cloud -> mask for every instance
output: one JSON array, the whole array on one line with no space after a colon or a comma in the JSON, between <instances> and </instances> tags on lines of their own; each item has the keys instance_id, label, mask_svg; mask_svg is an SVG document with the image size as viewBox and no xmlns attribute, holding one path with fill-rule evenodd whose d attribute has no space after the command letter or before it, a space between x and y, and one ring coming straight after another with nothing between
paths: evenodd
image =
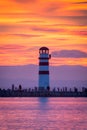
<instances>
[{"instance_id":1,"label":"cloud","mask_svg":"<svg viewBox=\"0 0 87 130\"><path fill-rule=\"evenodd\" d=\"M17 57L15 57L13 56L13 59L17 59L18 61L19 57L18 58L19 54L21 58L22 57L26 55L27 55L28 49L28 47L21 45L17 45L19 44L15 45L17 44L9 44L5 45L0 45L0 54L3 54L2 57L7 55L8 54L9 56L8 55L6 60L9 60L7 61L11 60L13 60L9 58L12 57L11 53L12 54L17 55ZM4 55L5 53L6 55ZM2 61L2 58L1 59Z\"/></svg>"},{"instance_id":2,"label":"cloud","mask_svg":"<svg viewBox=\"0 0 87 130\"><path fill-rule=\"evenodd\" d=\"M52 32L50 33L55 32L64 32L65 30L61 28L62 29L57 29L45 27L32 27L32 30L37 31L48 32Z\"/></svg>"},{"instance_id":3,"label":"cloud","mask_svg":"<svg viewBox=\"0 0 87 130\"><path fill-rule=\"evenodd\" d=\"M87 16L87 10L83 9L85 10L79 10L76 12L80 12L78 13L83 14L83 16Z\"/></svg>"},{"instance_id":4,"label":"cloud","mask_svg":"<svg viewBox=\"0 0 87 130\"><path fill-rule=\"evenodd\" d=\"M22 49L25 47L21 45L11 44L13 45L9 44L6 44L8 45L0 45L0 50L4 50L2 51L9 50L15 50L18 49L16 50Z\"/></svg>"},{"instance_id":5,"label":"cloud","mask_svg":"<svg viewBox=\"0 0 87 130\"><path fill-rule=\"evenodd\" d=\"M54 19L58 19L69 20L70 23L70 21L80 25L84 25L83 26L87 25L87 10L83 8L84 9L74 9L69 11L68 9L67 11L67 7L69 6L72 6L73 3L71 3L71 5L69 3L65 2L66 3L58 2L54 2L53 4L51 3L47 5L49 6L45 7L45 13L46 17L48 17ZM80 2L83 3L87 3L85 2ZM66 14L69 13L69 15ZM65 13L64 11L65 9ZM71 16L70 14L71 12ZM77 17L76 15L77 13Z\"/></svg>"},{"instance_id":6,"label":"cloud","mask_svg":"<svg viewBox=\"0 0 87 130\"><path fill-rule=\"evenodd\" d=\"M1 23L0 28L0 32L5 32L11 29L13 27L8 25L2 25Z\"/></svg>"},{"instance_id":7,"label":"cloud","mask_svg":"<svg viewBox=\"0 0 87 130\"><path fill-rule=\"evenodd\" d=\"M76 25L83 26L87 26L87 19L86 10L79 10L80 15L82 12L82 15L73 16L71 15L72 16L68 15L70 16L64 15L65 16L54 15L56 14L52 15L46 16L53 19L55 19L68 20L69 26L70 24L70 22L75 22ZM74 13L75 13L75 12L74 11ZM83 15L83 13L84 13L84 14Z\"/></svg>"},{"instance_id":8,"label":"cloud","mask_svg":"<svg viewBox=\"0 0 87 130\"><path fill-rule=\"evenodd\" d=\"M87 58L87 53L83 52L84 51L74 50L63 50L59 51L53 51L52 54L53 57L64 58Z\"/></svg>"},{"instance_id":9,"label":"cloud","mask_svg":"<svg viewBox=\"0 0 87 130\"><path fill-rule=\"evenodd\" d=\"M16 2L25 4L23 3L32 3L37 1L35 0L13 0Z\"/></svg>"},{"instance_id":10,"label":"cloud","mask_svg":"<svg viewBox=\"0 0 87 130\"><path fill-rule=\"evenodd\" d=\"M73 31L74 34L77 35L83 36L87 36L87 31Z\"/></svg>"},{"instance_id":11,"label":"cloud","mask_svg":"<svg viewBox=\"0 0 87 130\"><path fill-rule=\"evenodd\" d=\"M26 16L37 15L37 13L35 12L6 12L8 13L4 12L6 13L0 13L1 16L11 16L9 17L13 16L11 17L15 16L16 18L22 16ZM32 20L31 19L31 21L32 21Z\"/></svg>"},{"instance_id":12,"label":"cloud","mask_svg":"<svg viewBox=\"0 0 87 130\"><path fill-rule=\"evenodd\" d=\"M80 25L87 26L87 17L85 16L54 16L54 18L59 18L67 20L73 21L79 24Z\"/></svg>"},{"instance_id":13,"label":"cloud","mask_svg":"<svg viewBox=\"0 0 87 130\"><path fill-rule=\"evenodd\" d=\"M39 20L26 20L22 21L17 22L19 23L45 23L45 21Z\"/></svg>"},{"instance_id":14,"label":"cloud","mask_svg":"<svg viewBox=\"0 0 87 130\"><path fill-rule=\"evenodd\" d=\"M63 41L69 40L66 38L54 38L54 40Z\"/></svg>"},{"instance_id":15,"label":"cloud","mask_svg":"<svg viewBox=\"0 0 87 130\"><path fill-rule=\"evenodd\" d=\"M13 33L13 30L17 29L15 28L19 29L17 28L22 28L24 26L20 25L15 24L17 25L14 24L10 25L11 24L0 24L0 31L1 33L5 32L9 32L12 31Z\"/></svg>"},{"instance_id":16,"label":"cloud","mask_svg":"<svg viewBox=\"0 0 87 130\"><path fill-rule=\"evenodd\" d=\"M74 2L74 4L87 4L87 1L83 1L81 2Z\"/></svg>"},{"instance_id":17,"label":"cloud","mask_svg":"<svg viewBox=\"0 0 87 130\"><path fill-rule=\"evenodd\" d=\"M49 4L47 8L46 7L45 12L53 12L60 8L60 4L59 6L57 2L57 5L56 3L53 3Z\"/></svg>"},{"instance_id":18,"label":"cloud","mask_svg":"<svg viewBox=\"0 0 87 130\"><path fill-rule=\"evenodd\" d=\"M39 35L27 34L10 34L8 35L14 36L26 38L39 37L43 36L44 35Z\"/></svg>"},{"instance_id":19,"label":"cloud","mask_svg":"<svg viewBox=\"0 0 87 130\"><path fill-rule=\"evenodd\" d=\"M43 10L47 13L51 13L55 11L59 11L63 9L67 6L67 3L66 2L54 1L56 2L53 1L48 3L47 2L47 6L45 6L45 10Z\"/></svg>"},{"instance_id":20,"label":"cloud","mask_svg":"<svg viewBox=\"0 0 87 130\"><path fill-rule=\"evenodd\" d=\"M17 52L17 54L21 54L22 55L23 53L23 56L31 54L29 53L32 52L39 49L38 48L37 46L33 47L29 47L25 45L26 46L13 44L8 44L6 45L0 45L0 54L9 54L10 52L14 53Z\"/></svg>"}]
</instances>

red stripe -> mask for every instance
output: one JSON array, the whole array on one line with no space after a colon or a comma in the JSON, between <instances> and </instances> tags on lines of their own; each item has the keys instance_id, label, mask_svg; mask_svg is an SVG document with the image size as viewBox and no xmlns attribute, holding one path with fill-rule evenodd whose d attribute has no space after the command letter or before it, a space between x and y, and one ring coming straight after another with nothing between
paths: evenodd
<instances>
[{"instance_id":1,"label":"red stripe","mask_svg":"<svg viewBox=\"0 0 87 130\"><path fill-rule=\"evenodd\" d=\"M43 58L39 57L39 59L50 59L48 58L50 57L46 58L41 57Z\"/></svg>"},{"instance_id":2,"label":"red stripe","mask_svg":"<svg viewBox=\"0 0 87 130\"><path fill-rule=\"evenodd\" d=\"M48 74L49 76L49 71L39 71L39 74Z\"/></svg>"},{"instance_id":3,"label":"red stripe","mask_svg":"<svg viewBox=\"0 0 87 130\"><path fill-rule=\"evenodd\" d=\"M41 62L40 61L39 66L49 66L49 62Z\"/></svg>"}]
</instances>

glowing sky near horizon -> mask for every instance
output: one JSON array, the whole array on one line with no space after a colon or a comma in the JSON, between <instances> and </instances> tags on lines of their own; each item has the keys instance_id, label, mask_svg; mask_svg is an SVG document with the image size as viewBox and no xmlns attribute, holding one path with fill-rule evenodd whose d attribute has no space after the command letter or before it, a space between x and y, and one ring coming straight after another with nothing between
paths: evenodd
<instances>
[{"instance_id":1,"label":"glowing sky near horizon","mask_svg":"<svg viewBox=\"0 0 87 130\"><path fill-rule=\"evenodd\" d=\"M47 46L50 50L50 53L52 53L52 58L50 62L51 65L78 65L87 66L87 0L60 0L62 1L56 0L4 0L0 1L0 65L2 66L19 65L34 64L38 64L38 49L43 46Z\"/></svg>"}]
</instances>

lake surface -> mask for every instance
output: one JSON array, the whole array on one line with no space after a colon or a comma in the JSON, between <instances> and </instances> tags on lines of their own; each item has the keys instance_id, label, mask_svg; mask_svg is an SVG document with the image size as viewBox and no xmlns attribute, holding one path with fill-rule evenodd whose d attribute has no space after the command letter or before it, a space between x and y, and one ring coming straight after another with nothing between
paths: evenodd
<instances>
[{"instance_id":1,"label":"lake surface","mask_svg":"<svg viewBox=\"0 0 87 130\"><path fill-rule=\"evenodd\" d=\"M0 130L87 130L87 98L38 98L34 97L36 98L0 98Z\"/></svg>"}]
</instances>

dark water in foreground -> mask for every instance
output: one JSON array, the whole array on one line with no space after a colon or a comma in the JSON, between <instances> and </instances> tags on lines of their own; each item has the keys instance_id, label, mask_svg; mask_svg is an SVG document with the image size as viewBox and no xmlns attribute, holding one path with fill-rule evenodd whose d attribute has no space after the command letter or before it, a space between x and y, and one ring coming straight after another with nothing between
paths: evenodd
<instances>
[{"instance_id":1,"label":"dark water in foreground","mask_svg":"<svg viewBox=\"0 0 87 130\"><path fill-rule=\"evenodd\" d=\"M87 130L87 98L0 98L0 130Z\"/></svg>"}]
</instances>

